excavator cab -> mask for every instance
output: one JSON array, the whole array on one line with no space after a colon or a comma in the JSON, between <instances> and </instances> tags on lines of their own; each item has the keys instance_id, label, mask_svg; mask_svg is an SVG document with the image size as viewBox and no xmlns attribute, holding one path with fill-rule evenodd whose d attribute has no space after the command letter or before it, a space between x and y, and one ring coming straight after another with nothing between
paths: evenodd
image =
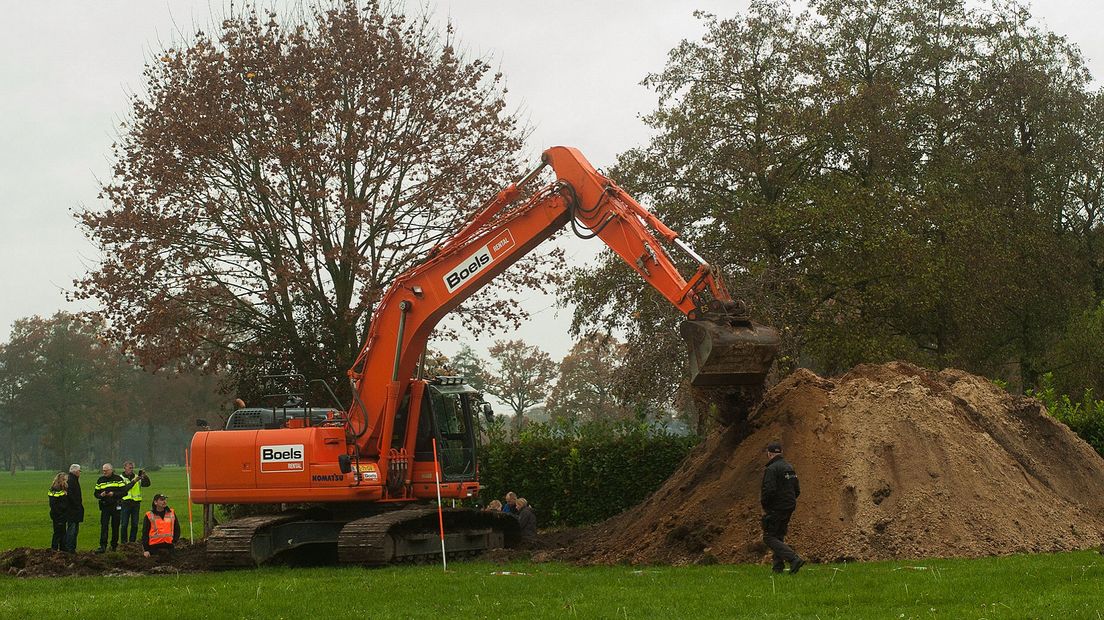
<instances>
[{"instance_id":1,"label":"excavator cab","mask_svg":"<svg viewBox=\"0 0 1104 620\"><path fill-rule=\"evenodd\" d=\"M462 377L438 377L427 385L423 400L416 450L416 461L433 461L433 437L437 442L437 454L444 480L450 482L476 480L476 470L478 423L476 418L483 410L481 393L465 383Z\"/></svg>"}]
</instances>

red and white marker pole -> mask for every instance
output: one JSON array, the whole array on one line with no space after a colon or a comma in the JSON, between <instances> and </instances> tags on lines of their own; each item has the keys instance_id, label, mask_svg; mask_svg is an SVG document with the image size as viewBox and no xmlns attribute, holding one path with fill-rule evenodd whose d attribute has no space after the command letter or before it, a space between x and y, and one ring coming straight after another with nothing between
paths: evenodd
<instances>
[{"instance_id":1,"label":"red and white marker pole","mask_svg":"<svg viewBox=\"0 0 1104 620\"><path fill-rule=\"evenodd\" d=\"M437 450L436 440L434 437L432 441L434 457L434 471L436 483L436 488L438 503L439 523L441 546L443 570L447 572L447 564L445 544L445 536L443 522L443 512Z\"/></svg>"}]
</instances>

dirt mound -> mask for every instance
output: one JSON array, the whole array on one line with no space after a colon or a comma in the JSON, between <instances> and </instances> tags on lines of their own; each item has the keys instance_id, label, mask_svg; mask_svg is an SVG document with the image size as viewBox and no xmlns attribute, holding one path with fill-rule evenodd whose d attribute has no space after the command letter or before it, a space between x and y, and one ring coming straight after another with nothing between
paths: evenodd
<instances>
[{"instance_id":1,"label":"dirt mound","mask_svg":"<svg viewBox=\"0 0 1104 620\"><path fill-rule=\"evenodd\" d=\"M761 541L759 495L766 443L780 439L800 477L802 493L787 538L801 555L816 561L873 560L908 557L968 557L1090 548L1104 542L1104 460L1070 430L1048 416L1037 400L1009 395L985 379L957 370L934 372L904 363L860 366L833 381L800 370L772 389L744 425L720 432L706 439L657 492L642 504L569 540L562 549L538 552L533 559L563 559L586 563L693 563L766 561L768 551Z\"/></svg>"},{"instance_id":2,"label":"dirt mound","mask_svg":"<svg viewBox=\"0 0 1104 620\"><path fill-rule=\"evenodd\" d=\"M133 543L121 545L117 551L100 554L82 551L75 554L70 554L57 551L22 547L9 550L0 555L0 572L19 577L50 577L69 576L158 574L206 571L205 543L179 545L170 559L144 558L141 545Z\"/></svg>"}]
</instances>

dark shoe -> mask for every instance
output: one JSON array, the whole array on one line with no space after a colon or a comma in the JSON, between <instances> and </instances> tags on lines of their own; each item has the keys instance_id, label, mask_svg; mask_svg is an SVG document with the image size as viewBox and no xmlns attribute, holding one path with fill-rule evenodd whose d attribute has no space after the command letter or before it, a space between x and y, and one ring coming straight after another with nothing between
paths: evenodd
<instances>
[{"instance_id":1,"label":"dark shoe","mask_svg":"<svg viewBox=\"0 0 1104 620\"><path fill-rule=\"evenodd\" d=\"M802 566L806 564L806 561L801 558L798 558L791 563L790 572L792 575L798 572Z\"/></svg>"},{"instance_id":2,"label":"dark shoe","mask_svg":"<svg viewBox=\"0 0 1104 620\"><path fill-rule=\"evenodd\" d=\"M96 554L104 554L106 551L107 550L103 547L100 547L93 552Z\"/></svg>"},{"instance_id":3,"label":"dark shoe","mask_svg":"<svg viewBox=\"0 0 1104 620\"><path fill-rule=\"evenodd\" d=\"M779 573L783 573L786 565L782 563L772 565L772 572L777 574Z\"/></svg>"}]
</instances>

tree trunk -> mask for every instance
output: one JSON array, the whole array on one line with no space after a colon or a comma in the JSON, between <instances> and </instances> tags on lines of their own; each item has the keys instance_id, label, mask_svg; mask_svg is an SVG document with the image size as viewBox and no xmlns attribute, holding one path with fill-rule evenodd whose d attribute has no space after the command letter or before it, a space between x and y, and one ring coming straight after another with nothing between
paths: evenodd
<instances>
[{"instance_id":1,"label":"tree trunk","mask_svg":"<svg viewBox=\"0 0 1104 620\"><path fill-rule=\"evenodd\" d=\"M155 447L156 449L155 434L156 430L152 414L147 420L146 464L147 467L151 467L158 464L155 457L156 453Z\"/></svg>"}]
</instances>

